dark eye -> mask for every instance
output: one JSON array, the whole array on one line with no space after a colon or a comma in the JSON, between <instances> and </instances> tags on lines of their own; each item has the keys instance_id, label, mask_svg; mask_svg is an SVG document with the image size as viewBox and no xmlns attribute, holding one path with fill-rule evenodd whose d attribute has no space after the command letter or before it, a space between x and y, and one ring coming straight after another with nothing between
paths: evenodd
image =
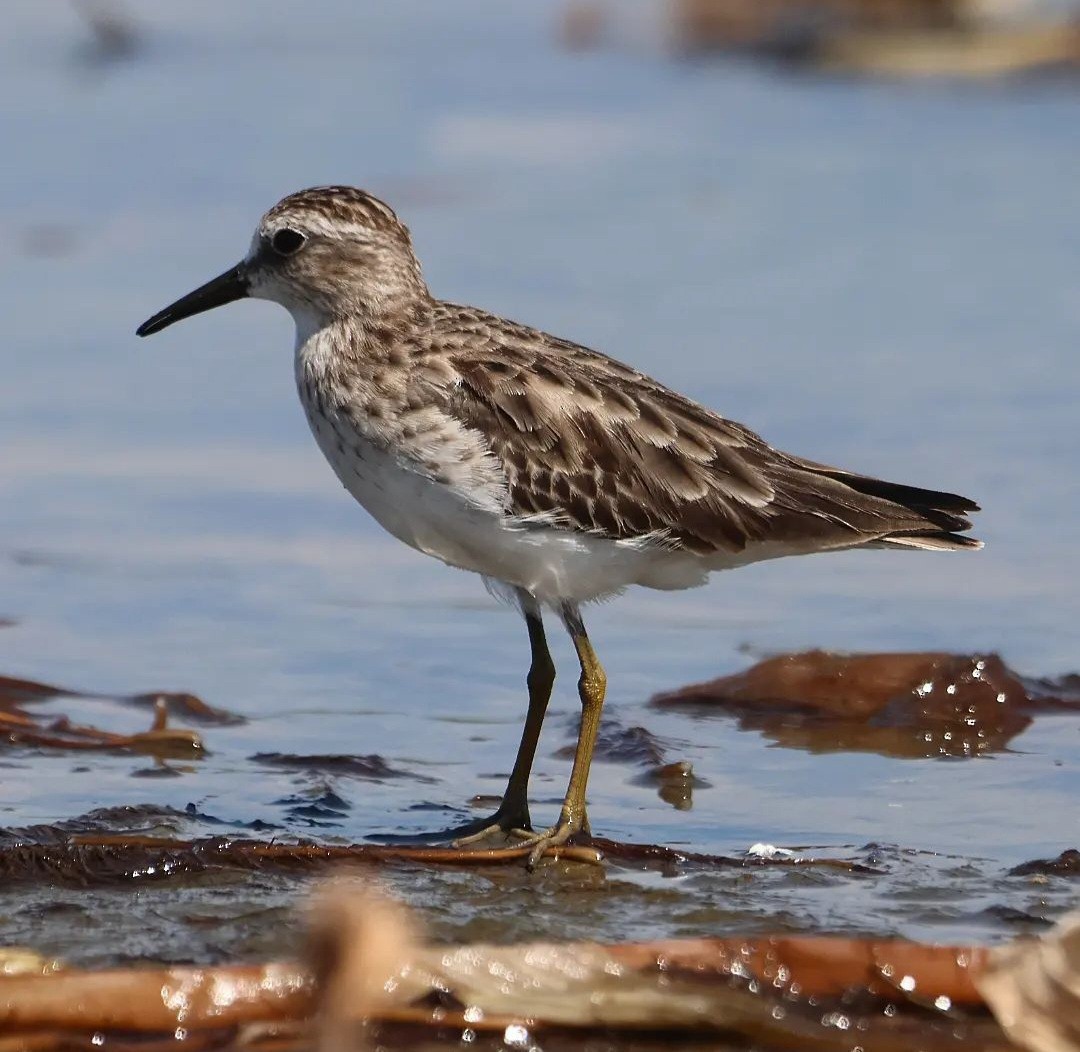
<instances>
[{"instance_id":1,"label":"dark eye","mask_svg":"<svg viewBox=\"0 0 1080 1052\"><path fill-rule=\"evenodd\" d=\"M295 230L288 228L284 228L277 231L271 239L271 245L278 254L285 256L291 255L300 249L306 240L306 236Z\"/></svg>"}]
</instances>

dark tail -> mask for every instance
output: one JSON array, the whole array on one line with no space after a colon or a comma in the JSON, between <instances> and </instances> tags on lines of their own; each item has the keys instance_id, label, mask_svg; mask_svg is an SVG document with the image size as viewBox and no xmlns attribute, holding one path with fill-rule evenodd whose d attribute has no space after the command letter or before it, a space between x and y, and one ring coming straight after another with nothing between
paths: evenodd
<instances>
[{"instance_id":1,"label":"dark tail","mask_svg":"<svg viewBox=\"0 0 1080 1052\"><path fill-rule=\"evenodd\" d=\"M854 474L836 469L825 469L821 473L826 474L861 494L887 502L908 514L897 515L897 528L878 538L875 543L884 546L937 550L980 549L984 542L958 534L973 527L966 514L980 511L979 505L969 499L953 493L924 489Z\"/></svg>"}]
</instances>

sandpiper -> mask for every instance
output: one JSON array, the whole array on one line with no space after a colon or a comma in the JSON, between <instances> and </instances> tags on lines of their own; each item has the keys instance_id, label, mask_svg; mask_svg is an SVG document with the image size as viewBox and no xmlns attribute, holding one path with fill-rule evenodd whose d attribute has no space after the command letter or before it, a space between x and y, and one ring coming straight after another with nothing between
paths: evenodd
<instances>
[{"instance_id":1,"label":"sandpiper","mask_svg":"<svg viewBox=\"0 0 1080 1052\"><path fill-rule=\"evenodd\" d=\"M494 593L510 598L524 614L531 648L525 727L502 803L491 818L472 824L458 844L512 832L531 844L530 867L548 849L587 829L586 787L607 681L582 621L581 606L636 585L668 590L699 586L711 572L782 556L856 548L947 550L981 548L981 542L961 535L978 505L959 495L886 482L780 452L754 433L611 357L473 307L439 301L428 291L407 230L389 206L359 188L324 185L287 196L263 215L243 261L147 320L137 331L145 337L185 318L244 297L274 300L290 310L296 325L295 375L301 401L316 441L343 485L395 538L446 563L481 574ZM531 832L527 784L555 675L542 620L544 607L555 610L571 636L580 664L581 723L568 787L557 824L541 832Z\"/></svg>"}]
</instances>

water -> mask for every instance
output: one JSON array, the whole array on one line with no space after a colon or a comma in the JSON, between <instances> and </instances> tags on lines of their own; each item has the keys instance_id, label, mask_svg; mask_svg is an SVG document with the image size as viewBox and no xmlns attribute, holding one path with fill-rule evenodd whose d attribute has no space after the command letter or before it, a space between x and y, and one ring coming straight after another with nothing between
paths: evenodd
<instances>
[{"instance_id":1,"label":"water","mask_svg":"<svg viewBox=\"0 0 1080 1052\"><path fill-rule=\"evenodd\" d=\"M73 7L11 3L0 43L0 114L9 161L0 172L5 337L0 579L0 671L96 692L183 689L250 717L245 727L208 729L209 756L146 780L147 759L8 751L0 778L0 824L52 822L104 805L149 803L342 840L420 831L468 816L472 794L500 792L521 724L527 645L520 619L490 601L477 580L408 551L380 531L338 486L309 436L293 390L289 317L269 304L244 303L189 321L146 343L132 335L142 319L240 258L259 214L288 190L327 181L360 183L390 200L410 225L432 289L613 352L803 455L889 478L962 492L982 502L979 555L853 553L750 567L686 594L635 592L586 616L609 677L612 718L649 727L705 780L688 811L675 811L624 765L598 764L590 788L593 825L608 835L731 853L759 840L857 850L869 841L896 846L891 879L882 882L698 876L664 884L653 876L611 874L628 908L592 906L580 923L611 938L635 936L646 901L653 934L684 934L769 924L965 939L1001 937L1010 927L974 901L1053 915L1067 899L1002 880L1007 866L1077 844L1078 724L1065 716L1037 720L1007 754L966 763L791 752L720 719L703 723L644 707L652 693L743 667L753 655L789 649L998 651L1025 673L1058 674L1076 669L1078 385L1080 96L1067 80L982 89L815 80L735 62L677 63L655 50L566 53L555 42L551 9L490 3L249 5L133 4L141 46L125 60L98 62ZM413 875L394 886L459 938L491 926L491 891L508 887L501 935L521 936L520 904L532 894L524 878ZM316 826L294 798L326 789L318 779L252 762L257 752L371 753L435 781L329 779L345 806ZM569 770L551 754L566 742L575 705L573 651L556 639L560 676L534 782L534 817L553 815ZM70 701L56 710L129 730L144 717L102 702ZM558 929L559 881L547 877L539 905ZM708 905L741 892L729 913ZM77 938L67 953L101 953Z\"/></svg>"}]
</instances>

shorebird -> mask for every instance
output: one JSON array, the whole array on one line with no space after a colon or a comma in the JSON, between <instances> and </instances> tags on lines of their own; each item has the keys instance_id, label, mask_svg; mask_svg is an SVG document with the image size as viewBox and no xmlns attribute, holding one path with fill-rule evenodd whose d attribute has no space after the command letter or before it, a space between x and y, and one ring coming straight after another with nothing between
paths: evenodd
<instances>
[{"instance_id":1,"label":"shorebird","mask_svg":"<svg viewBox=\"0 0 1080 1052\"><path fill-rule=\"evenodd\" d=\"M316 442L348 492L391 534L421 552L483 576L491 591L514 602L524 615L531 649L525 727L502 802L491 818L470 824L458 845L512 832L532 847L528 865L587 827L586 788L607 681L582 620L581 606L636 585L665 590L698 587L710 573L777 557L856 548L951 550L980 548L981 542L961 535L978 505L955 494L896 484L817 463L773 448L758 435L611 357L473 307L437 300L427 288L407 229L388 205L360 189L325 185L286 196L262 217L243 261L150 318L137 331L140 337L242 297L272 300L288 308L295 322L295 374L299 395ZM528 804L528 781L555 674L542 619L544 608L555 611L569 632L579 660L580 728L567 792L556 825L533 833Z\"/></svg>"}]
</instances>

